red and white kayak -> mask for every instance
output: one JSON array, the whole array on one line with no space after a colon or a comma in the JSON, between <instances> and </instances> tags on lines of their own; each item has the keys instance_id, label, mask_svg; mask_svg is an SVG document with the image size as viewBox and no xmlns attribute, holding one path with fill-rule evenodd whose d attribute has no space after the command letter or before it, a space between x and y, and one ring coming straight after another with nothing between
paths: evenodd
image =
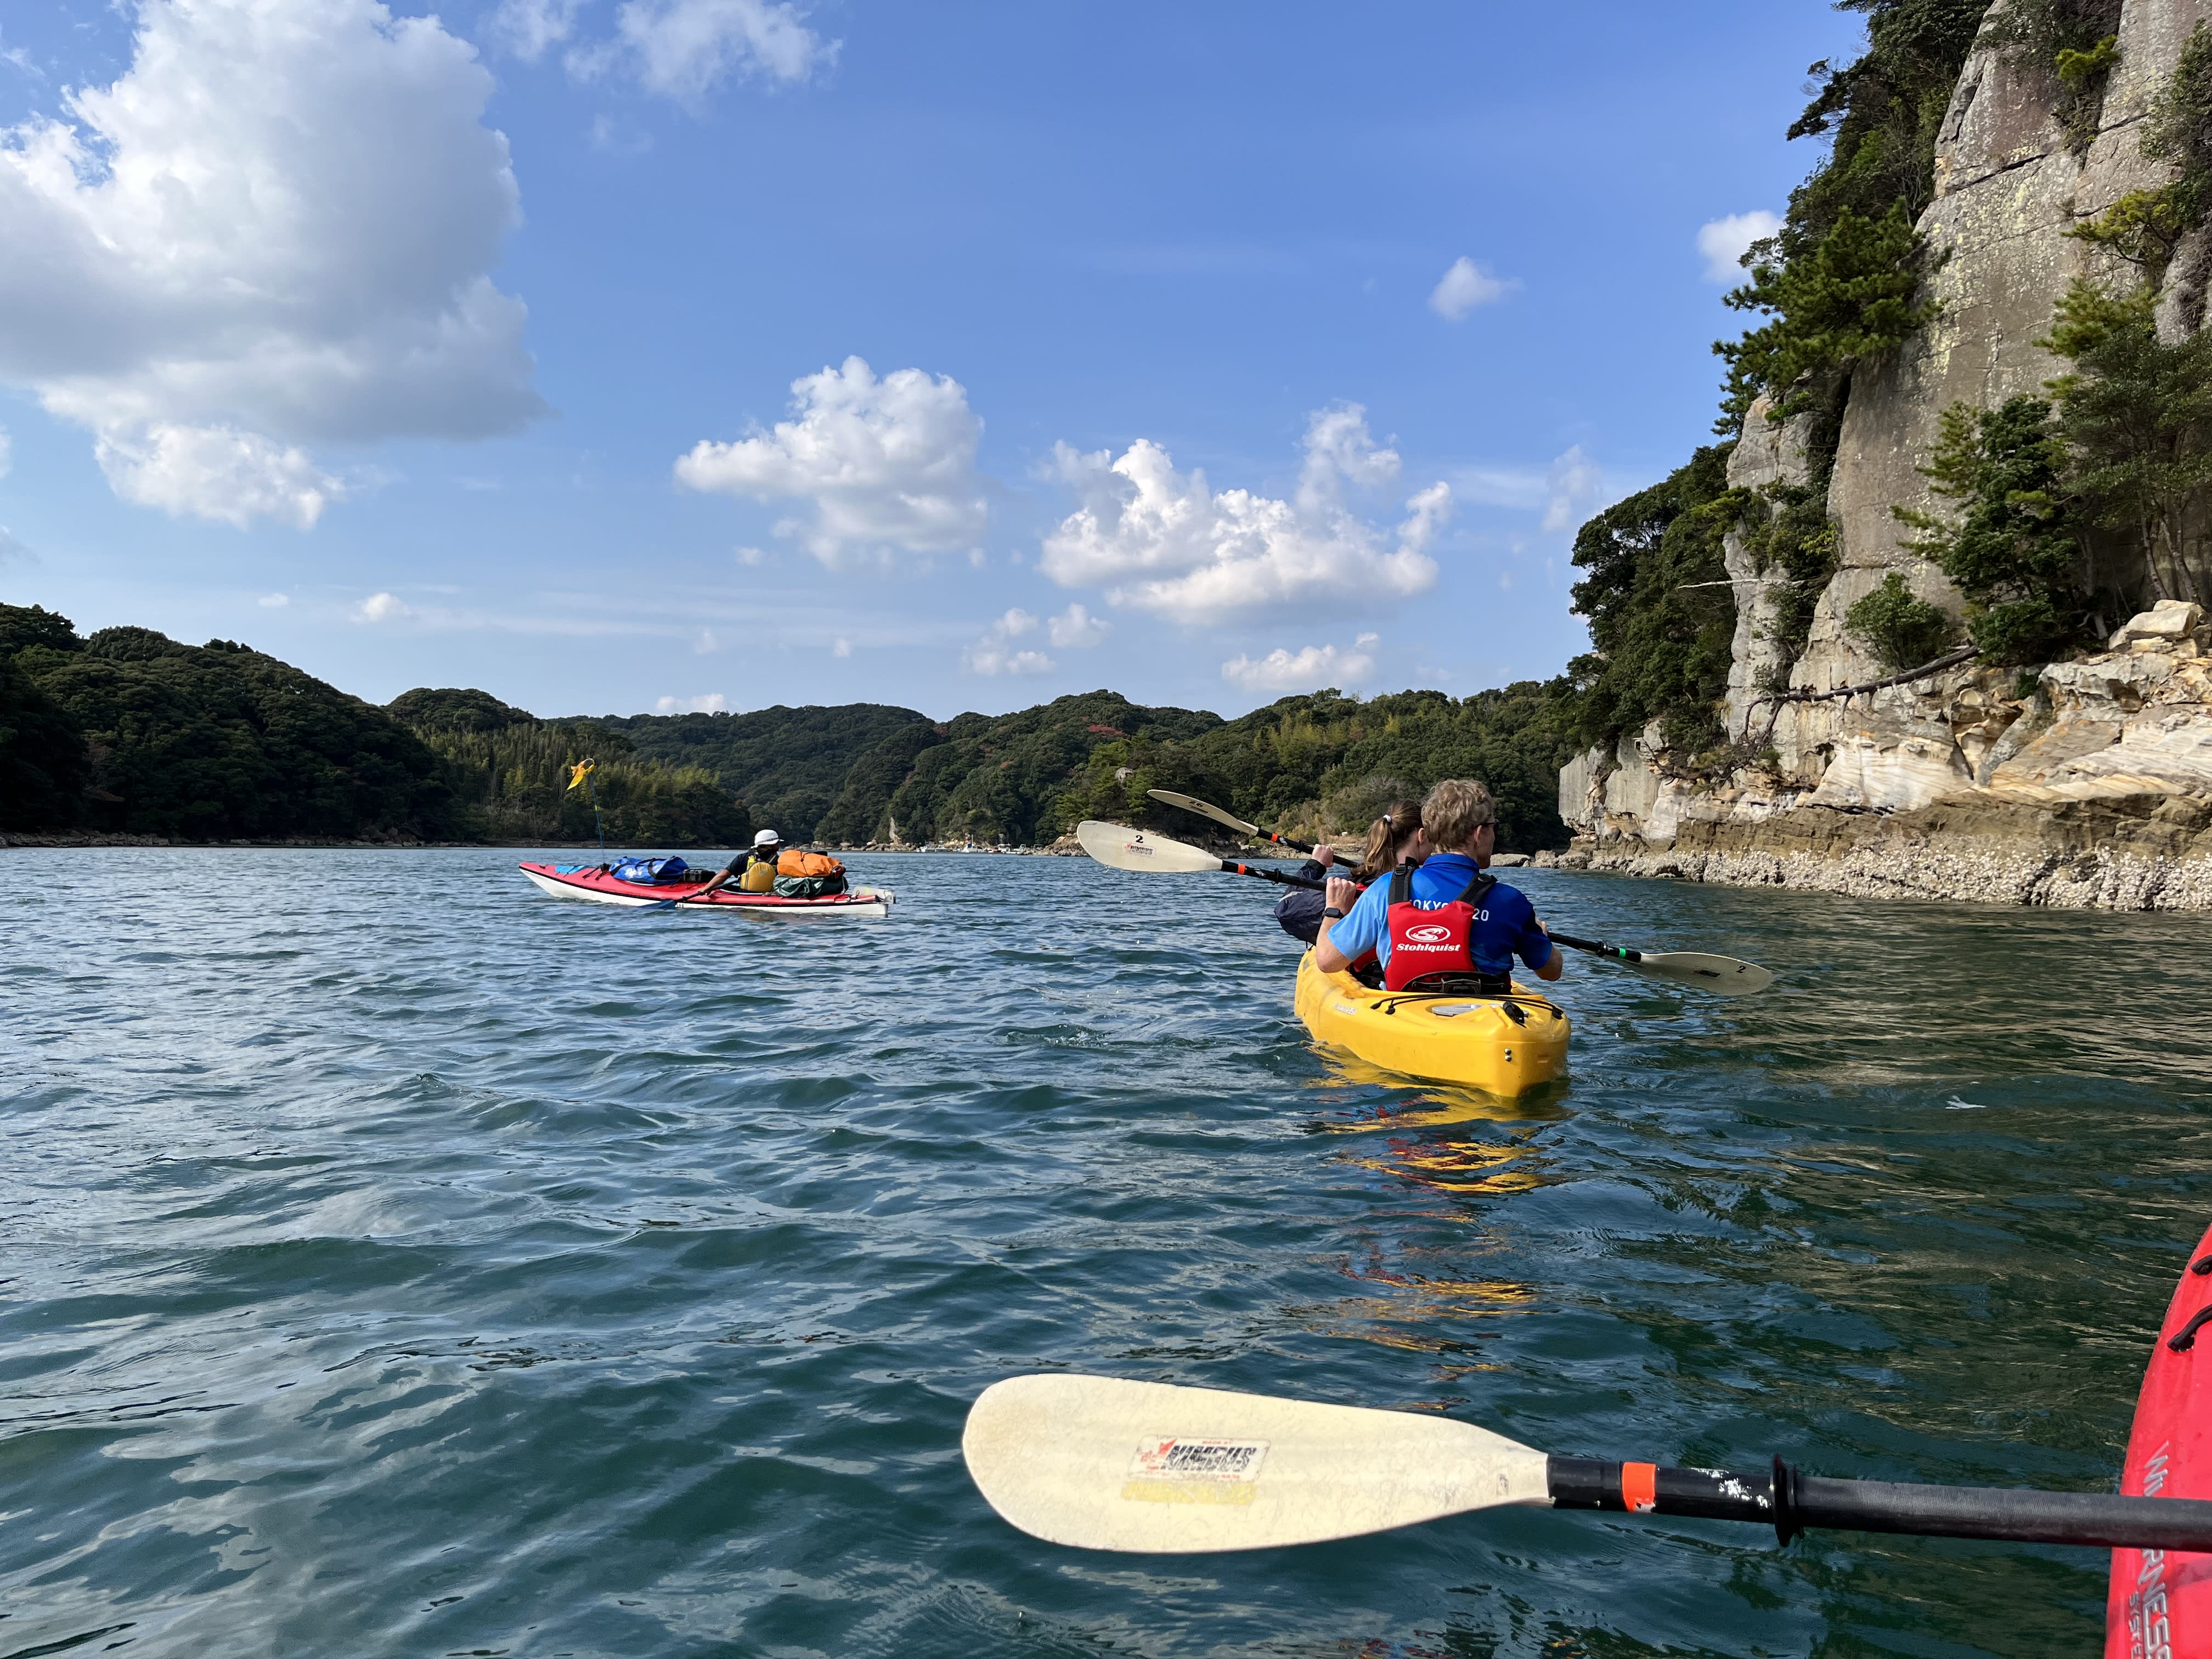
<instances>
[{"instance_id":1,"label":"red and white kayak","mask_svg":"<svg viewBox=\"0 0 2212 1659\"><path fill-rule=\"evenodd\" d=\"M632 883L613 877L604 865L575 866L523 862L518 867L538 888L555 896L635 908L683 897L712 878L713 871L695 871L690 882ZM895 900L888 890L863 887L819 898L787 898L770 894L741 892L725 887L685 907L696 910L732 911L773 918L886 917Z\"/></svg>"},{"instance_id":2,"label":"red and white kayak","mask_svg":"<svg viewBox=\"0 0 2212 1659\"><path fill-rule=\"evenodd\" d=\"M2212 1499L2212 1229L2208 1229L2169 1306L2140 1392L2120 1487L2123 1495ZM2212 1659L2212 1554L2122 1548L2112 1551L2107 1616L2107 1659Z\"/></svg>"}]
</instances>

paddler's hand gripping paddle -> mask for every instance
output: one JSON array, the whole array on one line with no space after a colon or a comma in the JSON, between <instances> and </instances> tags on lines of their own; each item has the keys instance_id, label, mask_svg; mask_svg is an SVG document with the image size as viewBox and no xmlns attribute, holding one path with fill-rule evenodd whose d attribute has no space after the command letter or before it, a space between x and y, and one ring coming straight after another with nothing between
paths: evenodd
<instances>
[{"instance_id":1,"label":"paddler's hand gripping paddle","mask_svg":"<svg viewBox=\"0 0 2212 1659\"><path fill-rule=\"evenodd\" d=\"M1225 872L1258 878L1281 885L1322 890L1327 883L1222 859L1199 848L1173 841L1149 831L1097 821L1085 821L1077 826L1077 836L1089 856L1109 867L1148 872ZM1647 976L1725 997L1762 992L1772 983L1774 975L1761 966L1735 958L1699 952L1650 953L1583 939L1551 930L1549 936L1557 943L1600 956Z\"/></svg>"},{"instance_id":2,"label":"paddler's hand gripping paddle","mask_svg":"<svg viewBox=\"0 0 2212 1659\"><path fill-rule=\"evenodd\" d=\"M970 1476L993 1508L1018 1528L1054 1543L1096 1550L1172 1554L1273 1547L1349 1538L1472 1510L1516 1505L1723 1519L1771 1526L1784 1544L1801 1529L1819 1528L2212 1553L2212 1501L1832 1480L1803 1474L1776 1458L1771 1471L1736 1473L1553 1457L1473 1425L1432 1416L1064 1373L1012 1377L989 1387L970 1408L962 1446Z\"/></svg>"}]
</instances>

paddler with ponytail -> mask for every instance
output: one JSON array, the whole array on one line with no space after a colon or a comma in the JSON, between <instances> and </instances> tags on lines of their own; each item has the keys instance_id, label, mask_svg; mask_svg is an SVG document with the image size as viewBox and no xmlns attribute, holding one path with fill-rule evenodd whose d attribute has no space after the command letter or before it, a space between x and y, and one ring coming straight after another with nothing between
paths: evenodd
<instances>
[{"instance_id":1,"label":"paddler with ponytail","mask_svg":"<svg viewBox=\"0 0 2212 1659\"><path fill-rule=\"evenodd\" d=\"M1488 788L1477 782L1452 779L1434 786L1421 805L1421 828L1411 851L1428 854L1414 870L1401 866L1386 881L1375 881L1363 895L1350 880L1330 878L1316 948L1316 965L1325 972L1341 972L1371 951L1381 956L1386 988L1395 990L1444 989L1501 995L1510 990L1513 958L1517 956L1540 980L1556 981L1562 972L1561 959L1525 896L1484 871L1496 848L1495 805Z\"/></svg>"},{"instance_id":2,"label":"paddler with ponytail","mask_svg":"<svg viewBox=\"0 0 2212 1659\"><path fill-rule=\"evenodd\" d=\"M1363 886L1389 874L1407 856L1422 823L1420 805L1413 800L1396 800L1370 826L1361 861L1352 879ZM1285 932L1307 945L1315 944L1328 901L1319 889L1290 889L1276 907L1276 919ZM1329 878L1335 872L1335 850L1323 842L1296 873L1304 880Z\"/></svg>"}]
</instances>

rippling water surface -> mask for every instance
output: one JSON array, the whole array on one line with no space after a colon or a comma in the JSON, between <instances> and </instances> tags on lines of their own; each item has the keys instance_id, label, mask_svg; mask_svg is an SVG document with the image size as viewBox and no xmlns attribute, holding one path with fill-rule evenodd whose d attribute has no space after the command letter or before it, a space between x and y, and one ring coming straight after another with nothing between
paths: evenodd
<instances>
[{"instance_id":1,"label":"rippling water surface","mask_svg":"<svg viewBox=\"0 0 2212 1659\"><path fill-rule=\"evenodd\" d=\"M1057 1551L1000 1523L966 1481L957 1448L966 1405L995 1378L1050 1366L1457 1414L1559 1454L1758 1466L1777 1450L1826 1474L2109 1490L2158 1317L2212 1206L2212 958L2203 920L1971 909L1524 872L1542 915L1583 935L1753 957L1782 975L1763 999L1699 1000L1577 957L1562 989L1577 1022L1569 1081L1515 1108L1333 1072L1289 1016L1294 957L1256 883L1123 876L1079 860L968 856L854 859L902 901L887 922L784 925L689 912L633 914L538 896L502 853L125 849L9 854L0 1027L0 1654L1183 1656L2084 1655L2099 1647L2104 1561L2096 1553L1824 1534L1781 1553L1751 1528L1509 1510L1334 1547L1161 1561Z\"/></svg>"}]
</instances>

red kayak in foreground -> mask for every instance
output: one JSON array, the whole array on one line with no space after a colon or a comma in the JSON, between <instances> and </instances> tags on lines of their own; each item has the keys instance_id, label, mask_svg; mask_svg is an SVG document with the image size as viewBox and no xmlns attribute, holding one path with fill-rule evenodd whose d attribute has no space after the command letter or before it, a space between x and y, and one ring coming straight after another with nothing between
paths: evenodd
<instances>
[{"instance_id":1,"label":"red kayak in foreground","mask_svg":"<svg viewBox=\"0 0 2212 1659\"><path fill-rule=\"evenodd\" d=\"M2208 1229L2172 1300L2139 1396L2119 1491L2124 1495L2212 1499L2212 1229ZM2107 1659L2212 1659L2212 1555L2119 1547L2112 1552L2108 1605Z\"/></svg>"},{"instance_id":2,"label":"red kayak in foreground","mask_svg":"<svg viewBox=\"0 0 2212 1659\"><path fill-rule=\"evenodd\" d=\"M518 867L538 888L555 896L635 908L682 898L710 878L714 872L703 870L689 872L693 880L636 884L613 877L605 865L577 866L523 862ZM726 911L783 919L835 917L884 917L889 915L895 896L885 890L863 887L819 898L787 898L774 895L739 892L726 888L684 906L686 909Z\"/></svg>"}]
</instances>

